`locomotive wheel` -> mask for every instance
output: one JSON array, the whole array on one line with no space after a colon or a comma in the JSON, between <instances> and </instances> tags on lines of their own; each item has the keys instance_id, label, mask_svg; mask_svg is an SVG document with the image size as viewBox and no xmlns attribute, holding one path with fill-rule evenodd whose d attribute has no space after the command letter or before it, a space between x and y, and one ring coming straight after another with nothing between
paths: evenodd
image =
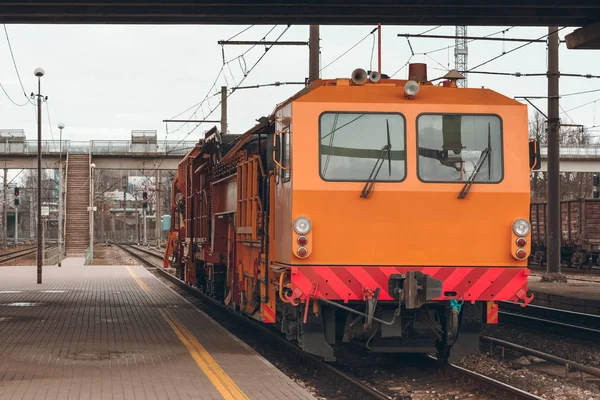
<instances>
[{"instance_id":1,"label":"locomotive wheel","mask_svg":"<svg viewBox=\"0 0 600 400\"><path fill-rule=\"evenodd\" d=\"M587 255L584 253L577 253L578 256L577 259L575 266L578 269L580 269L586 264L587 260Z\"/></svg>"}]
</instances>

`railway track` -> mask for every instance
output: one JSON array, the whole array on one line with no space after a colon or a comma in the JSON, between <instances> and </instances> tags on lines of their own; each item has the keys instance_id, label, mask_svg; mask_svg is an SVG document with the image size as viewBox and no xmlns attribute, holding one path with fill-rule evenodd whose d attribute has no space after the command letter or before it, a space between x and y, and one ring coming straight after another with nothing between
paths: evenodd
<instances>
[{"instance_id":1,"label":"railway track","mask_svg":"<svg viewBox=\"0 0 600 400\"><path fill-rule=\"evenodd\" d=\"M37 249L36 245L31 247L29 247L22 249L6 253L0 254L0 264L2 264L12 260L32 254L36 253Z\"/></svg>"},{"instance_id":2,"label":"railway track","mask_svg":"<svg viewBox=\"0 0 600 400\"><path fill-rule=\"evenodd\" d=\"M233 318L249 326L278 343L281 347L293 352L295 356L300 357L314 367L335 376L354 392L353 397L361 399L370 399L389 400L395 398L350 375L334 365L326 363L315 357L302 351L295 345L282 337L271 329L254 321L240 314L234 313L222 304L207 296L199 290L188 285L167 271L162 266L162 255L155 251L135 246L118 244L119 247L140 261L158 274L193 296L211 305L222 313L226 313L228 318ZM450 364L442 367L442 373L455 381L466 381L484 391L496 393L504 399L527 400L541 400L542 398L515 387L478 373L455 365ZM432 368L439 368L434 357L425 357ZM147 258L147 254L153 258L154 262Z\"/></svg>"},{"instance_id":3,"label":"railway track","mask_svg":"<svg viewBox=\"0 0 600 400\"><path fill-rule=\"evenodd\" d=\"M556 332L572 336L576 335L582 338L596 340L600 335L600 316L534 305L529 305L523 308L519 304L515 304L508 302L501 302L499 314L500 314L503 322L532 327L536 329L544 329L549 328Z\"/></svg>"}]
</instances>

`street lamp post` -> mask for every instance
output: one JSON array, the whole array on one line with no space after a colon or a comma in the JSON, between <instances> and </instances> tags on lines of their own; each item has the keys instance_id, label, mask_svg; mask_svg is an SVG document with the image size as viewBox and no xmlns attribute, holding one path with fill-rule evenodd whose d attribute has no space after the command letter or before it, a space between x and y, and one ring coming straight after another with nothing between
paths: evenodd
<instances>
[{"instance_id":1,"label":"street lamp post","mask_svg":"<svg viewBox=\"0 0 600 400\"><path fill-rule=\"evenodd\" d=\"M62 131L65 127L64 123L59 123L58 126L60 132L59 141L59 179L58 183L59 187L59 194L58 205L59 209L58 228L58 244L59 250L58 263L58 267L61 267L63 248L63 172L62 149Z\"/></svg>"},{"instance_id":2,"label":"street lamp post","mask_svg":"<svg viewBox=\"0 0 600 400\"><path fill-rule=\"evenodd\" d=\"M42 68L36 68L34 74L38 79L38 91L37 95L32 94L32 98L37 96L37 114L38 136L37 161L37 230L37 284L42 284L42 266L43 262L42 257L42 233L41 210L42 197L41 196L42 177L41 164L41 147L42 143L41 140L42 134L41 119L42 121L41 114L42 99L41 90L41 78L45 73Z\"/></svg>"},{"instance_id":3,"label":"street lamp post","mask_svg":"<svg viewBox=\"0 0 600 400\"><path fill-rule=\"evenodd\" d=\"M92 162L90 165L90 249L92 258L93 260L94 244L94 184L95 186L94 177L94 172L96 165Z\"/></svg>"}]
</instances>

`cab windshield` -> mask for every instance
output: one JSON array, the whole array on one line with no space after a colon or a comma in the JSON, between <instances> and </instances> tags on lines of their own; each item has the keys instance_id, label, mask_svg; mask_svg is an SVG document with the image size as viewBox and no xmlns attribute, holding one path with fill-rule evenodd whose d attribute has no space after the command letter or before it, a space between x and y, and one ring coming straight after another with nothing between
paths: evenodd
<instances>
[{"instance_id":1,"label":"cab windshield","mask_svg":"<svg viewBox=\"0 0 600 400\"><path fill-rule=\"evenodd\" d=\"M388 129L389 131L389 142L391 149L386 156L385 167L377 176L376 181L402 181L405 177L405 126L404 117L397 113L364 113L326 112L320 116L320 172L322 179L330 181L366 181L380 158L384 147L388 145Z\"/></svg>"},{"instance_id":2,"label":"cab windshield","mask_svg":"<svg viewBox=\"0 0 600 400\"><path fill-rule=\"evenodd\" d=\"M465 181L496 183L501 181L503 175L502 166L502 127L500 118L492 115L428 114L419 116L417 120L418 160L418 175L421 180L427 182L467 182Z\"/></svg>"}]
</instances>

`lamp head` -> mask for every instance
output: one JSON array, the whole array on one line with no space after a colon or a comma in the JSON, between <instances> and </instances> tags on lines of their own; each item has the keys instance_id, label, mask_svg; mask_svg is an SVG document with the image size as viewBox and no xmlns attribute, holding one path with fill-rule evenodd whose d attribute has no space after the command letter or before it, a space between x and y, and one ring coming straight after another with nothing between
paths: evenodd
<instances>
[{"instance_id":1,"label":"lamp head","mask_svg":"<svg viewBox=\"0 0 600 400\"><path fill-rule=\"evenodd\" d=\"M65 128L65 124L63 123L59 123L58 126L59 129L63 129Z\"/></svg>"},{"instance_id":2,"label":"lamp head","mask_svg":"<svg viewBox=\"0 0 600 400\"><path fill-rule=\"evenodd\" d=\"M44 76L45 72L43 68L39 68L39 67L35 69L34 74L37 78Z\"/></svg>"}]
</instances>

